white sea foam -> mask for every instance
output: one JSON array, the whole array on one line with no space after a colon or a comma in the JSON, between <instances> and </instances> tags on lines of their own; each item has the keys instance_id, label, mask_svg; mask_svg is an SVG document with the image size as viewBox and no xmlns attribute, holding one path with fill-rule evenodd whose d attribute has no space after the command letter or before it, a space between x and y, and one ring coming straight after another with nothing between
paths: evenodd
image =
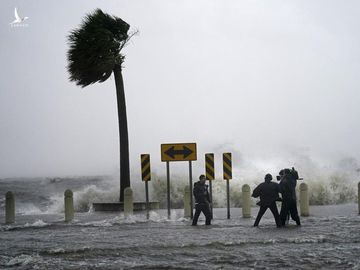
<instances>
[{"instance_id":1,"label":"white sea foam","mask_svg":"<svg viewBox=\"0 0 360 270\"><path fill-rule=\"evenodd\" d=\"M46 252L49 254L63 254L67 251L63 248L53 248L55 249L51 249Z\"/></svg>"},{"instance_id":2,"label":"white sea foam","mask_svg":"<svg viewBox=\"0 0 360 270\"><path fill-rule=\"evenodd\" d=\"M88 212L91 209L92 203L97 202L117 202L119 198L119 193L118 189L113 188L109 187L107 190L100 188L95 185L90 185L85 187L81 190L77 191L74 192L74 206L76 211L84 212Z\"/></svg>"},{"instance_id":3,"label":"white sea foam","mask_svg":"<svg viewBox=\"0 0 360 270\"><path fill-rule=\"evenodd\" d=\"M32 223L26 223L22 225L10 224L12 225L0 225L0 231L7 231L20 229L27 228L38 228L48 226L49 224L40 219Z\"/></svg>"},{"instance_id":4,"label":"white sea foam","mask_svg":"<svg viewBox=\"0 0 360 270\"><path fill-rule=\"evenodd\" d=\"M37 255L35 256L34 256L23 254L20 255L10 259L6 264L6 266L11 266L9 267L18 266L22 266L42 261L41 257Z\"/></svg>"},{"instance_id":5,"label":"white sea foam","mask_svg":"<svg viewBox=\"0 0 360 270\"><path fill-rule=\"evenodd\" d=\"M167 220L167 217L162 216L158 213L154 211L150 211L149 218L150 221L160 223L158 222L163 222Z\"/></svg>"},{"instance_id":6,"label":"white sea foam","mask_svg":"<svg viewBox=\"0 0 360 270\"><path fill-rule=\"evenodd\" d=\"M86 226L103 227L110 227L114 225L111 221L112 220L102 220L98 221L95 221L83 223L76 224L82 226Z\"/></svg>"},{"instance_id":7,"label":"white sea foam","mask_svg":"<svg viewBox=\"0 0 360 270\"><path fill-rule=\"evenodd\" d=\"M53 214L60 213L64 212L64 195L62 194L54 194L50 196L50 202L45 211L42 212L45 214Z\"/></svg>"},{"instance_id":8,"label":"white sea foam","mask_svg":"<svg viewBox=\"0 0 360 270\"><path fill-rule=\"evenodd\" d=\"M322 243L326 241L326 240L325 236L321 235L317 236L319 237L300 237L290 238L286 239L286 242L298 244L303 243Z\"/></svg>"},{"instance_id":9,"label":"white sea foam","mask_svg":"<svg viewBox=\"0 0 360 270\"><path fill-rule=\"evenodd\" d=\"M88 246L82 246L84 247L74 248L54 248L41 252L41 254L55 255L59 254L76 253L80 253L88 251L93 249L92 247Z\"/></svg>"},{"instance_id":10,"label":"white sea foam","mask_svg":"<svg viewBox=\"0 0 360 270\"><path fill-rule=\"evenodd\" d=\"M179 222L188 222L191 220L189 218L181 217L176 220Z\"/></svg>"},{"instance_id":11,"label":"white sea foam","mask_svg":"<svg viewBox=\"0 0 360 270\"><path fill-rule=\"evenodd\" d=\"M48 223L44 222L44 221L40 219L38 220L33 223L27 223L23 226L26 227L44 227L48 225Z\"/></svg>"},{"instance_id":12,"label":"white sea foam","mask_svg":"<svg viewBox=\"0 0 360 270\"><path fill-rule=\"evenodd\" d=\"M44 214L44 211L43 211L38 207L31 203L19 203L21 204L17 204L16 211L17 214L24 215L31 215Z\"/></svg>"},{"instance_id":13,"label":"white sea foam","mask_svg":"<svg viewBox=\"0 0 360 270\"><path fill-rule=\"evenodd\" d=\"M105 227L109 227L117 225L128 224L144 223L151 222L157 223L172 222L184 222L190 220L182 217L181 218L177 218L174 214L173 219L169 219L165 216L162 216L158 213L154 211L150 211L149 215L149 219L147 219L146 213L140 214L130 215L126 215L125 217L124 212L113 218L95 221L93 221L82 223L74 223L74 225L83 226Z\"/></svg>"},{"instance_id":14,"label":"white sea foam","mask_svg":"<svg viewBox=\"0 0 360 270\"><path fill-rule=\"evenodd\" d=\"M118 199L118 191L115 189L111 189L111 191L102 189L94 185L84 186L81 190L73 191L74 197L74 207L75 211L80 212L92 212L92 203L100 201L112 202L116 202ZM41 210L33 205L27 205L21 208L22 214L56 214L64 212L64 196L63 192L59 193L53 193L49 198L49 203L45 210Z\"/></svg>"}]
</instances>

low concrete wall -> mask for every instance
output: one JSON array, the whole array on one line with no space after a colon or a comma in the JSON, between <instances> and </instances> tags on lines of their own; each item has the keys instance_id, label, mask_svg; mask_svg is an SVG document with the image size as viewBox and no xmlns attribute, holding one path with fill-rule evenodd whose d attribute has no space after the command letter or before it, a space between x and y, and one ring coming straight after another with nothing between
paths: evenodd
<instances>
[{"instance_id":1,"label":"low concrete wall","mask_svg":"<svg viewBox=\"0 0 360 270\"><path fill-rule=\"evenodd\" d=\"M102 211L117 212L124 211L124 204L121 202L117 202L113 203L92 203L94 211ZM134 202L134 211L146 211L146 202ZM152 202L149 202L149 205L150 209L159 209L160 203L156 201Z\"/></svg>"}]
</instances>

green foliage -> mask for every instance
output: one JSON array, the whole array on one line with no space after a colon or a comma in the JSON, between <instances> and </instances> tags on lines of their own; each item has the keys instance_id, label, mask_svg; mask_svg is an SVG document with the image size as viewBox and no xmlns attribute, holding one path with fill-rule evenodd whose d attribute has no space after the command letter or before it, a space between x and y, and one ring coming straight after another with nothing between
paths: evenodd
<instances>
[{"instance_id":1,"label":"green foliage","mask_svg":"<svg viewBox=\"0 0 360 270\"><path fill-rule=\"evenodd\" d=\"M119 53L129 39L128 31L130 26L126 22L119 18L103 13L100 9L96 9L93 13L87 15L78 29L72 30L68 38L70 47L68 51L68 70L70 74L70 80L83 87L96 82L102 82L109 78L116 64L121 65L124 60L124 56Z\"/></svg>"}]
</instances>

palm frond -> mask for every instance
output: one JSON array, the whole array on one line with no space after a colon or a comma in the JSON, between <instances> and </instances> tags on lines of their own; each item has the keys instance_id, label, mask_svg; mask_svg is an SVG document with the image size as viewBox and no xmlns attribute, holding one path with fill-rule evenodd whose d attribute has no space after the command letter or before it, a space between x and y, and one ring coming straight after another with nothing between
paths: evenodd
<instances>
[{"instance_id":1,"label":"palm frond","mask_svg":"<svg viewBox=\"0 0 360 270\"><path fill-rule=\"evenodd\" d=\"M130 27L126 22L119 18L103 13L100 9L96 9L93 13L86 15L82 23L79 28L72 31L68 37L70 47L67 54L68 60L68 71L70 74L70 80L83 87L96 82L102 82L109 78L114 68L115 64L122 64L124 57L120 52L129 39L128 31Z\"/></svg>"}]
</instances>

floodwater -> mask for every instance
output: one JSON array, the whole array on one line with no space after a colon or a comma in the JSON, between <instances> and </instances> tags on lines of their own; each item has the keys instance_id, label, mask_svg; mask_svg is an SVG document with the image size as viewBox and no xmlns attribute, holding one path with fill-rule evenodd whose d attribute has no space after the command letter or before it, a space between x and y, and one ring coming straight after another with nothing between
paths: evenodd
<instances>
[{"instance_id":1,"label":"floodwater","mask_svg":"<svg viewBox=\"0 0 360 270\"><path fill-rule=\"evenodd\" d=\"M302 226L297 228L292 221L287 228L276 228L270 212L265 215L261 221L259 228L252 227L255 218L245 219L241 218L241 209L231 209L231 220L226 218L226 209L214 209L214 218L212 226L205 226L203 216L199 221L198 226L194 227L189 220L182 217L182 210L173 210L171 219L167 219L167 210L152 211L148 221L145 213L138 213L125 219L122 213L76 213L74 223L64 224L62 214L18 215L16 225L0 225L0 269L7 269L283 269L287 268L298 269L360 269L360 217L357 213L357 204L311 207L311 217L302 218ZM256 215L258 208L252 208L252 216ZM1 215L3 221L5 216Z\"/></svg>"},{"instance_id":2,"label":"floodwater","mask_svg":"<svg viewBox=\"0 0 360 270\"><path fill-rule=\"evenodd\" d=\"M197 227L191 226L191 220L183 218L183 209L172 210L171 218L167 219L167 210L163 209L151 212L148 221L145 212L137 212L132 216L125 218L122 213L104 213L85 210L89 201L103 200L112 196L116 198L116 193L104 193L109 187L107 181L92 179L65 180L61 179L4 180L0 180L0 269L182 269L360 269L360 218L357 204L353 203L340 205L310 206L310 217L302 218L302 226L298 228L292 220L287 228L277 228L269 210L261 220L259 228L253 228L253 224L258 208L252 208L252 218L242 219L240 208L231 208L231 219L227 219L227 210L223 208L214 208L214 219L211 226L204 226L204 217L201 216ZM76 209L87 212L76 212L74 221L68 224L64 223L63 202L63 193L66 188L73 189ZM5 191L13 190L16 198L16 223L12 225L5 225L4 208Z\"/></svg>"}]
</instances>

